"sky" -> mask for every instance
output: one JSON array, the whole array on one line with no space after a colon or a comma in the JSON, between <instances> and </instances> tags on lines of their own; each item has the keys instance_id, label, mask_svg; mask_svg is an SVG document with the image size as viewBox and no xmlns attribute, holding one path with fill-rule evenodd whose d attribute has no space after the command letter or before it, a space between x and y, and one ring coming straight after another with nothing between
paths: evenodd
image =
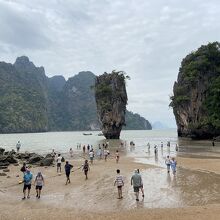
<instances>
[{"instance_id":1,"label":"sky","mask_svg":"<svg viewBox=\"0 0 220 220\"><path fill-rule=\"evenodd\" d=\"M131 80L127 81L128 109L143 116L151 122L160 121L171 127L175 127L175 119L169 104L169 98L172 94L173 85L177 77L181 61L186 55L195 50L203 44L220 40L220 0L214 0L87 0L0 0L0 61L14 63L17 56L26 55L37 66L43 66L47 76L62 75L67 79L82 71L91 71L97 75L114 70L123 70L130 76Z\"/></svg>"}]
</instances>

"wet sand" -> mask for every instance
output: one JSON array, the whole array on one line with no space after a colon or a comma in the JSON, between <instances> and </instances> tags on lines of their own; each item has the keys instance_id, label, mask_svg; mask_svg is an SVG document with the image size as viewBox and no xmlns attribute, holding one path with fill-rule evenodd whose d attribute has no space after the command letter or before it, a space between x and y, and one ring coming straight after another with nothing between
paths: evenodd
<instances>
[{"instance_id":1,"label":"wet sand","mask_svg":"<svg viewBox=\"0 0 220 220\"><path fill-rule=\"evenodd\" d=\"M209 175L205 172L198 171L202 166L204 159L198 166L198 159L192 158L178 158L178 164L184 168L178 168L176 177L167 174L165 168L134 162L133 158L125 156L121 156L119 164L117 165L113 156L106 162L103 160L95 160L93 165L90 166L89 178L86 182L83 172L79 168L83 162L83 159L74 159L70 161L74 166L71 176L71 184L65 186L65 175L58 176L56 172L56 167L41 168L37 167L30 169L35 175L39 170L43 172L46 182L42 192L42 196L39 200L35 198L35 192L33 185L30 200L21 201L23 184L17 184L22 178L20 167L10 166L9 178L0 176L0 219L104 219L171 219L171 218L179 220L204 219L215 220L219 219L220 213L220 177L216 174ZM135 168L140 168L144 180L145 198L136 203L132 188L130 185L130 178ZM120 200L117 199L117 188L113 186L115 175L115 171L117 168L121 169L121 173L124 177L125 183L123 190L124 199ZM211 159L206 164L206 171L220 171L220 164L218 158L215 162ZM15 177L18 173L21 177ZM185 169L189 168L194 170Z\"/></svg>"}]
</instances>

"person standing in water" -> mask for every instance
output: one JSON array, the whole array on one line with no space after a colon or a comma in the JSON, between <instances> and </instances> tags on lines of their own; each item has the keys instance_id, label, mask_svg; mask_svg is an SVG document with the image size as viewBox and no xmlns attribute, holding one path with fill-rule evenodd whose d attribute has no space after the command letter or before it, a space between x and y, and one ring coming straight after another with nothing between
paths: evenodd
<instances>
[{"instance_id":1,"label":"person standing in water","mask_svg":"<svg viewBox=\"0 0 220 220\"><path fill-rule=\"evenodd\" d=\"M24 174L23 180L24 184L23 190L24 198L23 196L22 200L26 199L26 191L28 188L28 193L27 197L29 200L30 196L30 193L32 180L33 176L29 169L26 169L25 173Z\"/></svg>"},{"instance_id":2,"label":"person standing in water","mask_svg":"<svg viewBox=\"0 0 220 220\"><path fill-rule=\"evenodd\" d=\"M38 172L38 173L35 179L34 184L35 186L36 184L35 190L36 188L36 196L39 200L40 199L41 193L42 188L45 183L44 184L44 180L43 176L41 172Z\"/></svg>"},{"instance_id":3,"label":"person standing in water","mask_svg":"<svg viewBox=\"0 0 220 220\"><path fill-rule=\"evenodd\" d=\"M120 175L120 171L118 168L116 171L117 175L114 183L114 187L116 185L118 189L118 199L122 199L123 198L122 193L122 188L124 185L124 183L122 175Z\"/></svg>"},{"instance_id":4,"label":"person standing in water","mask_svg":"<svg viewBox=\"0 0 220 220\"><path fill-rule=\"evenodd\" d=\"M59 170L61 174L61 167L62 159L61 154L58 154L57 161L57 174Z\"/></svg>"},{"instance_id":5,"label":"person standing in water","mask_svg":"<svg viewBox=\"0 0 220 220\"><path fill-rule=\"evenodd\" d=\"M88 171L90 170L88 160L85 160L85 163L83 165L83 169L81 170L83 170L86 177L86 181L88 178Z\"/></svg>"},{"instance_id":6,"label":"person standing in water","mask_svg":"<svg viewBox=\"0 0 220 220\"><path fill-rule=\"evenodd\" d=\"M170 173L170 166L171 164L169 154L165 160L165 163L167 167L167 173Z\"/></svg>"},{"instance_id":7,"label":"person standing in water","mask_svg":"<svg viewBox=\"0 0 220 220\"><path fill-rule=\"evenodd\" d=\"M120 151L116 150L116 155L115 153L116 159L116 163L120 162L119 161L119 152Z\"/></svg>"},{"instance_id":8,"label":"person standing in water","mask_svg":"<svg viewBox=\"0 0 220 220\"><path fill-rule=\"evenodd\" d=\"M83 152L85 155L86 148L84 144L83 147Z\"/></svg>"},{"instance_id":9,"label":"person standing in water","mask_svg":"<svg viewBox=\"0 0 220 220\"><path fill-rule=\"evenodd\" d=\"M170 165L174 176L176 174L176 170L177 162L174 157L173 157L170 162Z\"/></svg>"},{"instance_id":10,"label":"person standing in water","mask_svg":"<svg viewBox=\"0 0 220 220\"><path fill-rule=\"evenodd\" d=\"M19 153L21 146L21 144L19 140L16 145L17 154L18 153Z\"/></svg>"},{"instance_id":11,"label":"person standing in water","mask_svg":"<svg viewBox=\"0 0 220 220\"><path fill-rule=\"evenodd\" d=\"M64 166L67 180L66 181L66 186L69 182L70 184L70 172L73 167L71 164L70 165L68 161L66 161L65 168Z\"/></svg>"},{"instance_id":12,"label":"person standing in water","mask_svg":"<svg viewBox=\"0 0 220 220\"><path fill-rule=\"evenodd\" d=\"M142 197L144 197L144 193L143 182L142 183L140 187L140 189L142 193ZM140 172L140 171L141 170L137 169L139 175L141 175ZM142 177L141 176L141 178L142 178Z\"/></svg>"},{"instance_id":13,"label":"person standing in water","mask_svg":"<svg viewBox=\"0 0 220 220\"><path fill-rule=\"evenodd\" d=\"M156 156L158 152L158 150L157 145L154 146L154 152Z\"/></svg>"},{"instance_id":14,"label":"person standing in water","mask_svg":"<svg viewBox=\"0 0 220 220\"><path fill-rule=\"evenodd\" d=\"M69 153L70 153L70 157L73 157L73 150L74 149L70 148ZM78 145L77 144L77 146L78 146Z\"/></svg>"},{"instance_id":15,"label":"person standing in water","mask_svg":"<svg viewBox=\"0 0 220 220\"><path fill-rule=\"evenodd\" d=\"M143 185L142 179L140 174L139 174L137 170L135 170L134 173L131 178L131 185L133 185L134 193L135 191L136 201L139 201L139 190L141 186L142 185Z\"/></svg>"}]
</instances>

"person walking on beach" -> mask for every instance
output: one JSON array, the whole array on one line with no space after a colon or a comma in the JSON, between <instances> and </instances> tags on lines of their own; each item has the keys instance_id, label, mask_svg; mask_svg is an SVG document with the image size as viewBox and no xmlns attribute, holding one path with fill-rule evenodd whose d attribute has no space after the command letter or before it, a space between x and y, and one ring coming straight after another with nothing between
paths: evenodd
<instances>
[{"instance_id":1,"label":"person walking on beach","mask_svg":"<svg viewBox=\"0 0 220 220\"><path fill-rule=\"evenodd\" d=\"M19 153L21 146L21 144L19 140L16 145L17 154L18 153Z\"/></svg>"},{"instance_id":2,"label":"person walking on beach","mask_svg":"<svg viewBox=\"0 0 220 220\"><path fill-rule=\"evenodd\" d=\"M104 156L106 162L107 160L108 154L108 150L106 149L104 149Z\"/></svg>"},{"instance_id":3,"label":"person walking on beach","mask_svg":"<svg viewBox=\"0 0 220 220\"><path fill-rule=\"evenodd\" d=\"M120 162L119 161L119 152L120 151L116 150L116 155L115 153L116 159L116 163Z\"/></svg>"},{"instance_id":4,"label":"person walking on beach","mask_svg":"<svg viewBox=\"0 0 220 220\"><path fill-rule=\"evenodd\" d=\"M38 172L38 173L35 179L34 184L35 186L36 184L35 190L36 188L36 196L39 200L40 199L41 193L42 188L44 184L44 180L43 176L41 172Z\"/></svg>"},{"instance_id":5,"label":"person walking on beach","mask_svg":"<svg viewBox=\"0 0 220 220\"><path fill-rule=\"evenodd\" d=\"M23 165L20 170L21 172L25 173L27 168L26 163L23 163Z\"/></svg>"},{"instance_id":6,"label":"person walking on beach","mask_svg":"<svg viewBox=\"0 0 220 220\"><path fill-rule=\"evenodd\" d=\"M93 150L90 150L89 155L90 159L90 163L93 164L94 154Z\"/></svg>"},{"instance_id":7,"label":"person walking on beach","mask_svg":"<svg viewBox=\"0 0 220 220\"><path fill-rule=\"evenodd\" d=\"M28 188L28 193L27 197L29 200L30 196L31 184L33 176L29 169L26 169L25 173L24 174L23 180L24 184L23 189L24 198L23 196L22 200L26 199L26 191Z\"/></svg>"},{"instance_id":8,"label":"person walking on beach","mask_svg":"<svg viewBox=\"0 0 220 220\"><path fill-rule=\"evenodd\" d=\"M176 170L177 162L174 157L170 160L170 164L173 174L174 176L176 172Z\"/></svg>"},{"instance_id":9,"label":"person walking on beach","mask_svg":"<svg viewBox=\"0 0 220 220\"><path fill-rule=\"evenodd\" d=\"M88 178L88 171L90 170L88 162L88 160L85 160L85 163L83 165L83 169L81 170L83 170L86 177L86 181Z\"/></svg>"},{"instance_id":10,"label":"person walking on beach","mask_svg":"<svg viewBox=\"0 0 220 220\"><path fill-rule=\"evenodd\" d=\"M70 184L70 172L73 167L74 166L68 163L70 162L66 161L65 167L64 167L66 175L67 180L66 181L66 186L69 182Z\"/></svg>"},{"instance_id":11,"label":"person walking on beach","mask_svg":"<svg viewBox=\"0 0 220 220\"><path fill-rule=\"evenodd\" d=\"M131 185L133 185L134 193L135 191L136 201L139 201L139 190L140 188L143 184L141 175L139 174L137 170L135 170L135 171L131 178Z\"/></svg>"},{"instance_id":12,"label":"person walking on beach","mask_svg":"<svg viewBox=\"0 0 220 220\"><path fill-rule=\"evenodd\" d=\"M90 145L88 143L87 148L88 154L90 151Z\"/></svg>"},{"instance_id":13,"label":"person walking on beach","mask_svg":"<svg viewBox=\"0 0 220 220\"><path fill-rule=\"evenodd\" d=\"M74 149L70 148L69 153L70 153L70 157L73 157L73 150ZM78 146L78 145L77 144L77 146Z\"/></svg>"},{"instance_id":14,"label":"person walking on beach","mask_svg":"<svg viewBox=\"0 0 220 220\"><path fill-rule=\"evenodd\" d=\"M140 189L142 193L142 197L144 197L144 193L143 182L142 183L140 187ZM139 175L141 175L140 172L140 171L141 170L137 169Z\"/></svg>"},{"instance_id":15,"label":"person walking on beach","mask_svg":"<svg viewBox=\"0 0 220 220\"><path fill-rule=\"evenodd\" d=\"M58 154L57 161L57 173L60 171L61 174L61 167L62 159L61 154Z\"/></svg>"},{"instance_id":16,"label":"person walking on beach","mask_svg":"<svg viewBox=\"0 0 220 220\"><path fill-rule=\"evenodd\" d=\"M170 166L171 164L169 154L165 160L165 163L167 167L167 173L170 173Z\"/></svg>"},{"instance_id":17,"label":"person walking on beach","mask_svg":"<svg viewBox=\"0 0 220 220\"><path fill-rule=\"evenodd\" d=\"M118 189L118 199L122 199L123 198L122 193L122 188L124 185L124 183L122 175L120 175L120 171L118 168L116 171L117 175L114 183L114 187L116 185Z\"/></svg>"},{"instance_id":18,"label":"person walking on beach","mask_svg":"<svg viewBox=\"0 0 220 220\"><path fill-rule=\"evenodd\" d=\"M83 148L83 152L85 155L86 148L84 144Z\"/></svg>"}]
</instances>

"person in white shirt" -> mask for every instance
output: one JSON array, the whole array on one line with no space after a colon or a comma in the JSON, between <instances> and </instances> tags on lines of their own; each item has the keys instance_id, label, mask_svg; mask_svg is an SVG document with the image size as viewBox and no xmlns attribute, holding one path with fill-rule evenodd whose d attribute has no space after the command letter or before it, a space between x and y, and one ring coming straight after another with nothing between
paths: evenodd
<instances>
[{"instance_id":1,"label":"person in white shirt","mask_svg":"<svg viewBox=\"0 0 220 220\"><path fill-rule=\"evenodd\" d=\"M19 140L16 145L16 148L18 154L21 147L21 144Z\"/></svg>"},{"instance_id":2,"label":"person in white shirt","mask_svg":"<svg viewBox=\"0 0 220 220\"><path fill-rule=\"evenodd\" d=\"M71 147L69 151L71 157L73 157L73 149Z\"/></svg>"},{"instance_id":3,"label":"person in white shirt","mask_svg":"<svg viewBox=\"0 0 220 220\"><path fill-rule=\"evenodd\" d=\"M93 164L94 154L93 150L90 150L89 155L90 159L90 163Z\"/></svg>"},{"instance_id":4,"label":"person in white shirt","mask_svg":"<svg viewBox=\"0 0 220 220\"><path fill-rule=\"evenodd\" d=\"M57 161L57 173L60 169L60 174L61 172L61 168L62 158L60 154L58 154Z\"/></svg>"}]
</instances>

